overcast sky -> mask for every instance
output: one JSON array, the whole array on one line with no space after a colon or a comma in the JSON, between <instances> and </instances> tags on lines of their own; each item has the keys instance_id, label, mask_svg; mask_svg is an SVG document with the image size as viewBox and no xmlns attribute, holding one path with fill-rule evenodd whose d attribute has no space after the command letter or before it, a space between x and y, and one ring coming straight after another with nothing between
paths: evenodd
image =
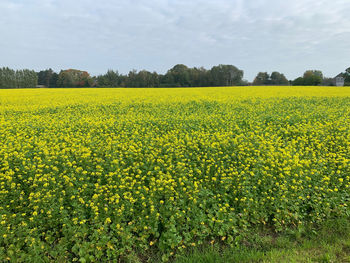
<instances>
[{"instance_id":1,"label":"overcast sky","mask_svg":"<svg viewBox=\"0 0 350 263\"><path fill-rule=\"evenodd\" d=\"M50 67L57 71L61 69L74 68L89 71L92 75L103 73L112 68L126 74L131 69L145 69L162 73L176 64L208 68L220 64L232 64L245 71L244 78L251 82L258 71L281 71L290 80L302 75L306 69L319 69L327 76L334 76L350 66L350 0L212 0L32 0L0 0L0 65L15 68L45 69Z\"/></svg>"}]
</instances>

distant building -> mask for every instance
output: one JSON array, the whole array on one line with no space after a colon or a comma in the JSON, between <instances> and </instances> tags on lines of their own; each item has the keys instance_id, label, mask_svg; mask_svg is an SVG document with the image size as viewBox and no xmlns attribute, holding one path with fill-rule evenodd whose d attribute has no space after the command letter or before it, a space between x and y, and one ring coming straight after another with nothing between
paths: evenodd
<instances>
[{"instance_id":1,"label":"distant building","mask_svg":"<svg viewBox=\"0 0 350 263\"><path fill-rule=\"evenodd\" d=\"M46 88L46 86L44 85L36 85L36 88Z\"/></svg>"},{"instance_id":2,"label":"distant building","mask_svg":"<svg viewBox=\"0 0 350 263\"><path fill-rule=\"evenodd\" d=\"M342 75L340 74L338 75L334 78L335 86L344 86L344 81L345 81L344 77L340 76Z\"/></svg>"}]
</instances>

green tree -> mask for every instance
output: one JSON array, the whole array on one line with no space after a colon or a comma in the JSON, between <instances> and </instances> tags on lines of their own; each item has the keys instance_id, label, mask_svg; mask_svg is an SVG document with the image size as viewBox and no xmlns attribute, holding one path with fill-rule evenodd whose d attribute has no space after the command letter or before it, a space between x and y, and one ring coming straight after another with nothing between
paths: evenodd
<instances>
[{"instance_id":1,"label":"green tree","mask_svg":"<svg viewBox=\"0 0 350 263\"><path fill-rule=\"evenodd\" d=\"M209 86L210 76L210 71L209 71L202 67L198 68L194 67L195 68L190 68L190 86L194 87L198 87Z\"/></svg>"},{"instance_id":2,"label":"green tree","mask_svg":"<svg viewBox=\"0 0 350 263\"><path fill-rule=\"evenodd\" d=\"M275 71L271 73L270 80L271 85L289 85L289 81L287 79L284 74L283 74Z\"/></svg>"},{"instance_id":3,"label":"green tree","mask_svg":"<svg viewBox=\"0 0 350 263\"><path fill-rule=\"evenodd\" d=\"M185 65L181 64L177 64L166 73L166 75L170 75L167 79L172 81L174 83L167 83L174 86L181 87L186 87L190 86L191 82L190 81L190 69Z\"/></svg>"},{"instance_id":4,"label":"green tree","mask_svg":"<svg viewBox=\"0 0 350 263\"><path fill-rule=\"evenodd\" d=\"M243 71L232 65L224 65L220 64L220 65L212 67L211 71L210 69L210 74L211 78L210 79L211 85L216 86L227 86L240 85L242 82L243 75Z\"/></svg>"},{"instance_id":5,"label":"green tree","mask_svg":"<svg viewBox=\"0 0 350 263\"><path fill-rule=\"evenodd\" d=\"M54 72L50 67L49 69L40 71L37 75L38 77L38 83L39 85L43 85L47 87L56 87L57 85L58 74Z\"/></svg>"},{"instance_id":6,"label":"green tree","mask_svg":"<svg viewBox=\"0 0 350 263\"><path fill-rule=\"evenodd\" d=\"M292 81L292 85L295 86L304 86L305 84L304 78L303 77L300 77L296 78L296 79Z\"/></svg>"},{"instance_id":7,"label":"green tree","mask_svg":"<svg viewBox=\"0 0 350 263\"><path fill-rule=\"evenodd\" d=\"M153 77L154 77L152 73L148 71L144 70L142 70L137 73L136 77L138 85L138 87L154 87L154 82Z\"/></svg>"},{"instance_id":8,"label":"green tree","mask_svg":"<svg viewBox=\"0 0 350 263\"><path fill-rule=\"evenodd\" d=\"M347 68L343 74L345 84L344 82L345 87L346 86L350 86L350 67L348 68Z\"/></svg>"},{"instance_id":9,"label":"green tree","mask_svg":"<svg viewBox=\"0 0 350 263\"><path fill-rule=\"evenodd\" d=\"M266 72L259 72L255 78L253 82L253 85L269 85L270 83L270 75Z\"/></svg>"},{"instance_id":10,"label":"green tree","mask_svg":"<svg viewBox=\"0 0 350 263\"><path fill-rule=\"evenodd\" d=\"M303 75L303 77L300 77L296 79L292 82L293 85L312 86L316 86L321 84L323 80L323 75L322 71L316 70L307 70Z\"/></svg>"},{"instance_id":11,"label":"green tree","mask_svg":"<svg viewBox=\"0 0 350 263\"><path fill-rule=\"evenodd\" d=\"M61 70L58 76L57 85L59 87L74 87L74 83L73 76L74 75L70 74L68 70Z\"/></svg>"},{"instance_id":12,"label":"green tree","mask_svg":"<svg viewBox=\"0 0 350 263\"><path fill-rule=\"evenodd\" d=\"M323 75L321 71L317 70L309 70L305 72L303 76L304 80L304 85L315 86L319 85L321 84L323 79Z\"/></svg>"},{"instance_id":13,"label":"green tree","mask_svg":"<svg viewBox=\"0 0 350 263\"><path fill-rule=\"evenodd\" d=\"M137 75L138 74L137 70L133 69L134 70L129 71L128 75L126 79L126 86L129 87L139 87L139 85Z\"/></svg>"},{"instance_id":14,"label":"green tree","mask_svg":"<svg viewBox=\"0 0 350 263\"><path fill-rule=\"evenodd\" d=\"M17 88L16 79L16 72L13 70L7 67L3 67L0 72L0 87L6 89L12 89Z\"/></svg>"},{"instance_id":15,"label":"green tree","mask_svg":"<svg viewBox=\"0 0 350 263\"><path fill-rule=\"evenodd\" d=\"M15 70L17 71L7 68L9 67L4 68L6 67L0 69L0 88L12 89L21 88L35 88L37 84L37 74L32 70L25 69L21 70Z\"/></svg>"},{"instance_id":16,"label":"green tree","mask_svg":"<svg viewBox=\"0 0 350 263\"><path fill-rule=\"evenodd\" d=\"M93 84L93 80L91 77L88 72L73 69L70 69L66 70L61 70L58 76L57 82L57 86L62 87L91 87Z\"/></svg>"},{"instance_id":17,"label":"green tree","mask_svg":"<svg viewBox=\"0 0 350 263\"><path fill-rule=\"evenodd\" d=\"M98 76L97 79L97 85L100 87L116 87L120 86L120 76L118 72L119 71L108 70L106 74Z\"/></svg>"},{"instance_id":18,"label":"green tree","mask_svg":"<svg viewBox=\"0 0 350 263\"><path fill-rule=\"evenodd\" d=\"M58 76L59 75L55 72L54 71L50 79L49 87L57 87Z\"/></svg>"}]
</instances>

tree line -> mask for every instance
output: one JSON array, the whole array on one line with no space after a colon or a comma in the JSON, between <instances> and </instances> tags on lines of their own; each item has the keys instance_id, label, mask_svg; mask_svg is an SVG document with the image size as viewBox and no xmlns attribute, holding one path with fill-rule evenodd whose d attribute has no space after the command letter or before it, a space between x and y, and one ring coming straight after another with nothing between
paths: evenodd
<instances>
[{"instance_id":1,"label":"tree line","mask_svg":"<svg viewBox=\"0 0 350 263\"><path fill-rule=\"evenodd\" d=\"M7 67L2 67L4 68L0 68L0 88L5 89L31 88L35 88L38 82L38 77L36 72L35 71L26 69L22 70L14 70Z\"/></svg>"},{"instance_id":2,"label":"tree line","mask_svg":"<svg viewBox=\"0 0 350 263\"><path fill-rule=\"evenodd\" d=\"M190 68L182 64L179 64L168 70L166 74L159 74L156 72L150 72L146 70L137 71L133 70L126 74L121 74L117 71L109 70L104 74L92 78L87 72L76 70L63 70L58 74L52 71L52 69L45 70L38 73L38 84L47 86L48 87L87 87L91 86L104 87L190 87L213 86L224 86L245 85L249 84L243 80L243 71L232 65L221 65L215 66L208 70L202 67L198 68Z\"/></svg>"},{"instance_id":3,"label":"tree line","mask_svg":"<svg viewBox=\"0 0 350 263\"><path fill-rule=\"evenodd\" d=\"M319 85L330 86L334 85L334 78L325 78L321 70L307 70L302 76L292 80L288 80L283 73L274 71L270 74L266 72L259 72L252 83L249 83L243 79L244 72L233 65L221 65L215 66L208 70L202 67L195 67L191 68L182 64L178 64L168 70L165 74L161 74L144 70L137 71L133 70L126 74L121 74L117 71L109 70L104 74L96 76L90 76L89 72L74 69L62 70L58 73L54 72L51 68L37 72L28 69L20 70L13 70L6 67L0 69L0 88L34 88L38 86L43 86L52 88L59 87L194 87L217 86L267 85L296 85L315 86ZM350 86L350 67L338 75L345 79L345 85Z\"/></svg>"},{"instance_id":4,"label":"tree line","mask_svg":"<svg viewBox=\"0 0 350 263\"><path fill-rule=\"evenodd\" d=\"M198 68L189 68L181 63L168 70L165 75L143 70L138 72L134 70L130 71L128 75L121 75L116 71L110 70L105 74L97 77L97 81L98 85L110 87L116 86L127 87L192 87L215 86L247 85L247 82L243 80L243 71L232 65L221 65L215 66L208 70L202 67Z\"/></svg>"}]
</instances>

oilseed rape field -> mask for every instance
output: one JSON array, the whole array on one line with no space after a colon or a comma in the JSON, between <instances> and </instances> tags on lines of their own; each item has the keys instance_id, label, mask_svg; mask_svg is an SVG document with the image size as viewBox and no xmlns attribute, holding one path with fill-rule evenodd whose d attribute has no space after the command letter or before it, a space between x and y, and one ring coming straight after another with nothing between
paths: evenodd
<instances>
[{"instance_id":1,"label":"oilseed rape field","mask_svg":"<svg viewBox=\"0 0 350 263\"><path fill-rule=\"evenodd\" d=\"M328 218L350 215L350 88L342 87L211 87L213 88L139 89L54 89L0 90L0 260L17 262L88 262L105 261L116 262L132 252L141 256L160 252L164 261L188 248L216 242L232 245L237 244L241 230L264 226L278 231L324 221Z\"/></svg>"}]
</instances>

